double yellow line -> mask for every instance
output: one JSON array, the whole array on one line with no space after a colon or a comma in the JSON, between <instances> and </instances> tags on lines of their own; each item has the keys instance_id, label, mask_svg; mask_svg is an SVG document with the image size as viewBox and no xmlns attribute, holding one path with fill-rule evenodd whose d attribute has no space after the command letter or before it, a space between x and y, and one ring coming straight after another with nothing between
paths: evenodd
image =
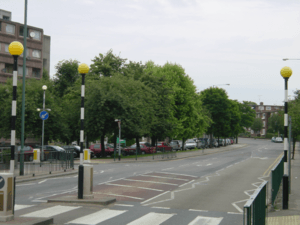
<instances>
[{"instance_id":1,"label":"double yellow line","mask_svg":"<svg viewBox=\"0 0 300 225\"><path fill-rule=\"evenodd\" d=\"M281 159L284 153L281 153L276 159L268 168L264 173L263 176L269 176L273 167L278 163L279 159Z\"/></svg>"}]
</instances>

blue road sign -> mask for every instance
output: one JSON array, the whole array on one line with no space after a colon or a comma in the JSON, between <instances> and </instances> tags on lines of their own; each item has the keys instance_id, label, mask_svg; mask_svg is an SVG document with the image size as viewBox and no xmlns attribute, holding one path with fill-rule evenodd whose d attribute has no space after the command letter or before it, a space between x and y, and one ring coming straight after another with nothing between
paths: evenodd
<instances>
[{"instance_id":1,"label":"blue road sign","mask_svg":"<svg viewBox=\"0 0 300 225\"><path fill-rule=\"evenodd\" d=\"M0 189L2 189L4 187L5 183L5 181L3 177L1 175L0 177Z\"/></svg>"},{"instance_id":2,"label":"blue road sign","mask_svg":"<svg viewBox=\"0 0 300 225\"><path fill-rule=\"evenodd\" d=\"M43 120L45 120L49 118L49 113L45 111L42 111L39 116L41 116L39 117Z\"/></svg>"}]
</instances>

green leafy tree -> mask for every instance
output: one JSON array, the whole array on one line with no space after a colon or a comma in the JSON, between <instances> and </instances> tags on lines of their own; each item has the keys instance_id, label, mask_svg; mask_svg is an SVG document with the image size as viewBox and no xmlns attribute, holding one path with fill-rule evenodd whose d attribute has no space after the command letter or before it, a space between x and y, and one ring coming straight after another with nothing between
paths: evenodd
<instances>
[{"instance_id":1,"label":"green leafy tree","mask_svg":"<svg viewBox=\"0 0 300 225\"><path fill-rule=\"evenodd\" d=\"M256 115L256 113L254 109L252 109L252 105L254 105L250 103L252 102L242 101L244 102L239 104L239 105L241 113L241 122L240 124L241 128L248 128L252 125Z\"/></svg>"},{"instance_id":2,"label":"green leafy tree","mask_svg":"<svg viewBox=\"0 0 300 225\"><path fill-rule=\"evenodd\" d=\"M295 145L298 140L299 142L300 132L300 100L299 91L296 91L295 94L295 99L291 101L289 101L288 106L288 115L291 116L292 122L292 134L291 134L293 142L293 150L292 159L294 159L295 151Z\"/></svg>"},{"instance_id":3,"label":"green leafy tree","mask_svg":"<svg viewBox=\"0 0 300 225\"><path fill-rule=\"evenodd\" d=\"M260 131L263 127L263 122L261 118L255 118L252 125L251 124L251 129L256 133L260 132Z\"/></svg>"},{"instance_id":4,"label":"green leafy tree","mask_svg":"<svg viewBox=\"0 0 300 225\"><path fill-rule=\"evenodd\" d=\"M119 74L122 72L122 68L124 64L127 59L124 59L114 54L112 49L110 49L105 55L101 54L101 53L92 60L93 64L91 64L89 73L96 77L100 77L101 75L107 77L113 76L115 74Z\"/></svg>"},{"instance_id":5,"label":"green leafy tree","mask_svg":"<svg viewBox=\"0 0 300 225\"><path fill-rule=\"evenodd\" d=\"M78 74L78 69L79 61L70 59L71 60L63 60L58 63L55 67L57 71L55 75L54 76L54 86L56 91L56 95L59 97L63 97L63 95L67 93L68 88L73 86L76 81L80 76L79 72Z\"/></svg>"},{"instance_id":6,"label":"green leafy tree","mask_svg":"<svg viewBox=\"0 0 300 225\"><path fill-rule=\"evenodd\" d=\"M216 136L217 137L228 137L228 133L230 133L230 110L231 104L229 100L226 92L224 89L216 87L211 87L207 89L206 89L200 93L201 98L203 103L203 106L209 111L212 122L208 128L206 133L210 135L210 139L212 139L212 135Z\"/></svg>"},{"instance_id":7,"label":"green leafy tree","mask_svg":"<svg viewBox=\"0 0 300 225\"><path fill-rule=\"evenodd\" d=\"M42 78L45 80L50 80L50 77L48 72L44 67L43 69L43 73Z\"/></svg>"},{"instance_id":8,"label":"green leafy tree","mask_svg":"<svg viewBox=\"0 0 300 225\"><path fill-rule=\"evenodd\" d=\"M243 114L240 109L240 104L238 101L234 100L230 100L230 136L236 137L236 142L237 144L237 139L238 135L240 132L242 128L241 126L242 124L242 116Z\"/></svg>"},{"instance_id":9,"label":"green leafy tree","mask_svg":"<svg viewBox=\"0 0 300 225\"><path fill-rule=\"evenodd\" d=\"M283 111L279 111L279 112L273 114L268 120L269 129L273 131L274 133L277 132L279 137L280 132L282 135L284 131L284 113Z\"/></svg>"}]
</instances>

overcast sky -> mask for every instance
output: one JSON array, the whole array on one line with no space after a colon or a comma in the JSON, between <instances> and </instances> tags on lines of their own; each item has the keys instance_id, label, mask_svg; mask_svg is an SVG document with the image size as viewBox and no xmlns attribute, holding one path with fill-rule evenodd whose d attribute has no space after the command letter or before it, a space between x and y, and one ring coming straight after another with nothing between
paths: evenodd
<instances>
[{"instance_id":1,"label":"overcast sky","mask_svg":"<svg viewBox=\"0 0 300 225\"><path fill-rule=\"evenodd\" d=\"M76 59L83 63L90 65L93 58L100 53L105 53L110 49L122 57L132 61L140 61L144 62L151 60L160 65L168 62L180 64L192 79L199 91L203 90L213 85L230 84L230 86L219 86L226 89L230 99L253 101L258 103L282 105L284 100L284 81L280 74L281 67L290 66L294 72L289 81L289 95L293 96L293 92L300 86L300 60L282 61L283 58L300 58L300 2L296 0L28 0L28 25L43 28L45 34L51 36L51 58L50 73L52 77L55 73L55 65L62 59ZM24 0L0 0L0 8L12 12L12 21L24 23Z\"/></svg>"}]
</instances>

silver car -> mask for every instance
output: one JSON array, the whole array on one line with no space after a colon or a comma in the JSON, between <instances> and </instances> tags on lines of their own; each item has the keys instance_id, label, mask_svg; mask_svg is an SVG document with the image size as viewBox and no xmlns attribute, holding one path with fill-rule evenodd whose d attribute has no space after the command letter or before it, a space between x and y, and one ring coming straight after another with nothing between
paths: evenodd
<instances>
[{"instance_id":1,"label":"silver car","mask_svg":"<svg viewBox=\"0 0 300 225\"><path fill-rule=\"evenodd\" d=\"M197 143L192 139L188 139L185 144L187 149L195 149L197 147Z\"/></svg>"}]
</instances>

